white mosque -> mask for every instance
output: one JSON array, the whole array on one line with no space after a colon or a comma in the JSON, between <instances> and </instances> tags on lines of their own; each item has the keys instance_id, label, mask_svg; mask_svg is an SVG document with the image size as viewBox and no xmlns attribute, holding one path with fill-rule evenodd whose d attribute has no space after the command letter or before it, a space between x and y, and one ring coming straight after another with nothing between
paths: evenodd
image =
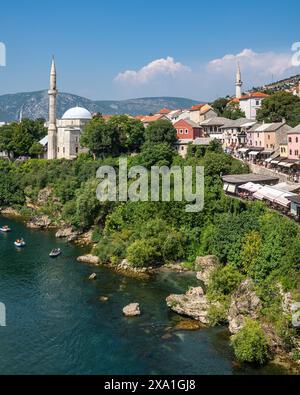
<instances>
[{"instance_id":1,"label":"white mosque","mask_svg":"<svg viewBox=\"0 0 300 395\"><path fill-rule=\"evenodd\" d=\"M61 120L56 118L57 94L58 94L56 82L56 71L55 62L53 58L52 62L50 76L50 88L48 92L49 98L49 111L48 136L41 143L47 146L47 159L66 159L71 160L76 158L80 154L88 151L80 146L80 136L86 123L92 119L92 114L87 110L81 107L74 107L65 112Z\"/></svg>"}]
</instances>

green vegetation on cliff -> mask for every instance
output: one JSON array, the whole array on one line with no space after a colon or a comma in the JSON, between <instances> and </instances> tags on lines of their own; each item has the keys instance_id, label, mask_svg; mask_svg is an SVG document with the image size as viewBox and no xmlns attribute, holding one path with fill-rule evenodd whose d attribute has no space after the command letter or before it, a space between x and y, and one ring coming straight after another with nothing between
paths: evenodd
<instances>
[{"instance_id":1,"label":"green vegetation on cliff","mask_svg":"<svg viewBox=\"0 0 300 395\"><path fill-rule=\"evenodd\" d=\"M219 174L230 174L248 172L247 167L222 151L215 141L206 149L189 150L187 159L180 158L171 146L175 132L171 125L166 122L155 124L153 133L141 134L140 123L133 123L137 128L133 134L142 136L139 145L133 145L127 130L128 119L118 117L109 122L114 131L109 137L103 135L108 126L102 119L93 120L82 137L94 145L93 155L82 155L75 161L58 160L52 161L34 159L23 163L0 160L0 205L20 208L27 215L47 214L54 224L63 222L83 231L93 227L94 252L103 263L117 264L126 259L135 267L155 266L170 262L183 262L189 267L193 266L196 256L216 255L222 265L216 270L208 287L208 297L221 303L210 313L214 324L223 323L230 299L243 280L251 277L262 304L260 319L267 324L271 323L287 348L294 348L290 341L295 332L282 312L282 297L276 284L281 284L283 291L299 292L300 266L300 228L296 223L269 209L265 204L256 202L248 203L225 196ZM205 166L205 206L203 211L196 213L186 213L186 202L114 202L100 203L96 197L97 180L96 171L101 166L112 166L118 171L120 157L127 158L129 168L135 165L142 165L149 169L152 165ZM263 362L267 357L264 341L259 328L249 323L243 332L232 340L238 357L246 361ZM106 144L112 144L112 140L118 143L114 156L108 156ZM243 339L247 335L250 331L248 344ZM259 349L253 348L252 339Z\"/></svg>"}]
</instances>

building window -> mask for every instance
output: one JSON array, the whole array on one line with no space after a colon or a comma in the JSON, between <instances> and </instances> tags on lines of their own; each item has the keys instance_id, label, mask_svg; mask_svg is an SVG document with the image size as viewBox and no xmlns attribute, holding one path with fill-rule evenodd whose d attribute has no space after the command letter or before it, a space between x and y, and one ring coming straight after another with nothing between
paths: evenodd
<instances>
[{"instance_id":1,"label":"building window","mask_svg":"<svg viewBox=\"0 0 300 395\"><path fill-rule=\"evenodd\" d=\"M57 151L59 154L59 147L57 147Z\"/></svg>"},{"instance_id":2,"label":"building window","mask_svg":"<svg viewBox=\"0 0 300 395\"><path fill-rule=\"evenodd\" d=\"M77 154L79 150L78 151L78 147L76 147L76 154Z\"/></svg>"},{"instance_id":3,"label":"building window","mask_svg":"<svg viewBox=\"0 0 300 395\"><path fill-rule=\"evenodd\" d=\"M260 105L260 101L258 100L256 100L256 106L259 106Z\"/></svg>"},{"instance_id":4,"label":"building window","mask_svg":"<svg viewBox=\"0 0 300 395\"><path fill-rule=\"evenodd\" d=\"M270 135L268 135L268 140L270 140Z\"/></svg>"},{"instance_id":5,"label":"building window","mask_svg":"<svg viewBox=\"0 0 300 395\"><path fill-rule=\"evenodd\" d=\"M289 151L290 155L292 155L292 150Z\"/></svg>"},{"instance_id":6,"label":"building window","mask_svg":"<svg viewBox=\"0 0 300 395\"><path fill-rule=\"evenodd\" d=\"M268 143L266 146L267 150L269 147Z\"/></svg>"},{"instance_id":7,"label":"building window","mask_svg":"<svg viewBox=\"0 0 300 395\"><path fill-rule=\"evenodd\" d=\"M297 150L295 150L295 156L299 156L299 151Z\"/></svg>"},{"instance_id":8,"label":"building window","mask_svg":"<svg viewBox=\"0 0 300 395\"><path fill-rule=\"evenodd\" d=\"M262 145L262 142L260 140L259 144L261 148Z\"/></svg>"},{"instance_id":9,"label":"building window","mask_svg":"<svg viewBox=\"0 0 300 395\"><path fill-rule=\"evenodd\" d=\"M182 145L181 150L184 151L184 146L183 147Z\"/></svg>"},{"instance_id":10,"label":"building window","mask_svg":"<svg viewBox=\"0 0 300 395\"><path fill-rule=\"evenodd\" d=\"M65 153L65 147L63 147L63 153Z\"/></svg>"},{"instance_id":11,"label":"building window","mask_svg":"<svg viewBox=\"0 0 300 395\"><path fill-rule=\"evenodd\" d=\"M255 144L257 147L258 144L256 140Z\"/></svg>"},{"instance_id":12,"label":"building window","mask_svg":"<svg viewBox=\"0 0 300 395\"><path fill-rule=\"evenodd\" d=\"M187 128L185 131L185 134L188 134L189 132L189 130Z\"/></svg>"},{"instance_id":13,"label":"building window","mask_svg":"<svg viewBox=\"0 0 300 395\"><path fill-rule=\"evenodd\" d=\"M293 138L289 137L289 143L292 143L292 139Z\"/></svg>"},{"instance_id":14,"label":"building window","mask_svg":"<svg viewBox=\"0 0 300 395\"><path fill-rule=\"evenodd\" d=\"M180 134L183 134L183 129L180 129Z\"/></svg>"},{"instance_id":15,"label":"building window","mask_svg":"<svg viewBox=\"0 0 300 395\"><path fill-rule=\"evenodd\" d=\"M296 143L298 143L298 137L296 137Z\"/></svg>"},{"instance_id":16,"label":"building window","mask_svg":"<svg viewBox=\"0 0 300 395\"><path fill-rule=\"evenodd\" d=\"M257 138L259 138L259 133L257 133Z\"/></svg>"}]
</instances>

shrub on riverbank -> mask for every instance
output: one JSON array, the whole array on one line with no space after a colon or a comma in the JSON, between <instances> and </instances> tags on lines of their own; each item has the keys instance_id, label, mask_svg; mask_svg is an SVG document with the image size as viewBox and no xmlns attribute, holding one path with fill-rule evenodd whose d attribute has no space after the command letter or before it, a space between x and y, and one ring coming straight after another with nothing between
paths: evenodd
<instances>
[{"instance_id":1,"label":"shrub on riverbank","mask_svg":"<svg viewBox=\"0 0 300 395\"><path fill-rule=\"evenodd\" d=\"M247 319L243 328L235 335L231 338L231 342L234 349L235 354L238 360L242 362L252 363L261 365L266 363L269 359L269 349L267 340L264 332L261 327L259 323L253 320Z\"/></svg>"}]
</instances>

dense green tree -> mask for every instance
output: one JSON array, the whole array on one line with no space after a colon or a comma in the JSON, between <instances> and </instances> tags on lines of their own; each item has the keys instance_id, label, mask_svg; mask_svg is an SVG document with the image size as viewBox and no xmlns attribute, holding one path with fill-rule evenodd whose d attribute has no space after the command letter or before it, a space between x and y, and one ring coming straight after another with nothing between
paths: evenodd
<instances>
[{"instance_id":1,"label":"dense green tree","mask_svg":"<svg viewBox=\"0 0 300 395\"><path fill-rule=\"evenodd\" d=\"M146 142L154 144L159 144L166 143L172 145L176 142L177 138L177 135L176 130L173 126L171 122L167 120L159 120L150 124L146 129L145 135L146 141Z\"/></svg>"},{"instance_id":2,"label":"dense green tree","mask_svg":"<svg viewBox=\"0 0 300 395\"><path fill-rule=\"evenodd\" d=\"M167 143L153 144L147 141L143 146L140 156L136 158L137 164L143 165L149 169L153 166L170 166L172 162L175 152L173 148Z\"/></svg>"},{"instance_id":3,"label":"dense green tree","mask_svg":"<svg viewBox=\"0 0 300 395\"><path fill-rule=\"evenodd\" d=\"M138 240L128 247L127 252L127 256L129 261L133 266L138 267L147 267L156 264L158 259L158 252L151 240L147 240L141 239L143 240Z\"/></svg>"},{"instance_id":4,"label":"dense green tree","mask_svg":"<svg viewBox=\"0 0 300 395\"><path fill-rule=\"evenodd\" d=\"M217 112L218 116L223 116L225 110L229 102L229 99L227 98L219 98L213 102L212 105L213 109Z\"/></svg>"},{"instance_id":5,"label":"dense green tree","mask_svg":"<svg viewBox=\"0 0 300 395\"><path fill-rule=\"evenodd\" d=\"M246 114L240 108L239 103L236 103L230 102L224 110L223 113L223 117L234 120L236 120L240 118L246 118Z\"/></svg>"},{"instance_id":6,"label":"dense green tree","mask_svg":"<svg viewBox=\"0 0 300 395\"><path fill-rule=\"evenodd\" d=\"M236 268L231 265L227 265L218 269L212 274L211 280L209 286L209 294L216 295L228 295L232 294L235 290L241 283L243 279L242 275Z\"/></svg>"},{"instance_id":7,"label":"dense green tree","mask_svg":"<svg viewBox=\"0 0 300 395\"><path fill-rule=\"evenodd\" d=\"M244 270L244 272L248 274L257 263L258 262L262 247L262 239L258 231L253 231L248 234L245 237L243 241L241 252L241 259Z\"/></svg>"},{"instance_id":8,"label":"dense green tree","mask_svg":"<svg viewBox=\"0 0 300 395\"><path fill-rule=\"evenodd\" d=\"M117 154L120 150L120 144L118 132L115 128L109 127L108 125L102 117L96 117L86 124L84 128L83 132L80 138L80 142L81 146L88 148L92 153L95 159L98 157L103 157L109 154Z\"/></svg>"},{"instance_id":9,"label":"dense green tree","mask_svg":"<svg viewBox=\"0 0 300 395\"><path fill-rule=\"evenodd\" d=\"M142 121L129 117L125 115L116 115L109 119L108 123L108 127L111 127L119 136L120 145L123 152L135 152L139 151L145 139L145 131Z\"/></svg>"},{"instance_id":10,"label":"dense green tree","mask_svg":"<svg viewBox=\"0 0 300 395\"><path fill-rule=\"evenodd\" d=\"M268 97L263 100L261 109L257 113L257 120L262 123L263 121L272 123L275 122L281 122L284 118L290 126L294 127L300 123L300 99L292 94L284 91L280 91L275 93Z\"/></svg>"},{"instance_id":11,"label":"dense green tree","mask_svg":"<svg viewBox=\"0 0 300 395\"><path fill-rule=\"evenodd\" d=\"M30 156L35 157L37 157L43 154L44 152L44 147L38 142L34 142L30 148L29 151Z\"/></svg>"},{"instance_id":12,"label":"dense green tree","mask_svg":"<svg viewBox=\"0 0 300 395\"><path fill-rule=\"evenodd\" d=\"M269 349L268 342L266 336L259 323L253 320L247 319L243 328L237 334L232 337L231 342L233 346L237 359L242 362L246 362L260 365L264 364L268 361L269 357Z\"/></svg>"},{"instance_id":13,"label":"dense green tree","mask_svg":"<svg viewBox=\"0 0 300 395\"><path fill-rule=\"evenodd\" d=\"M44 127L44 123L45 121L41 119L35 120L24 119L20 123L14 122L9 125L5 125L0 128L0 150L8 152L9 156L13 156L15 157L23 155L30 155L30 150L34 143L37 143L40 139L46 135L46 130Z\"/></svg>"}]
</instances>

